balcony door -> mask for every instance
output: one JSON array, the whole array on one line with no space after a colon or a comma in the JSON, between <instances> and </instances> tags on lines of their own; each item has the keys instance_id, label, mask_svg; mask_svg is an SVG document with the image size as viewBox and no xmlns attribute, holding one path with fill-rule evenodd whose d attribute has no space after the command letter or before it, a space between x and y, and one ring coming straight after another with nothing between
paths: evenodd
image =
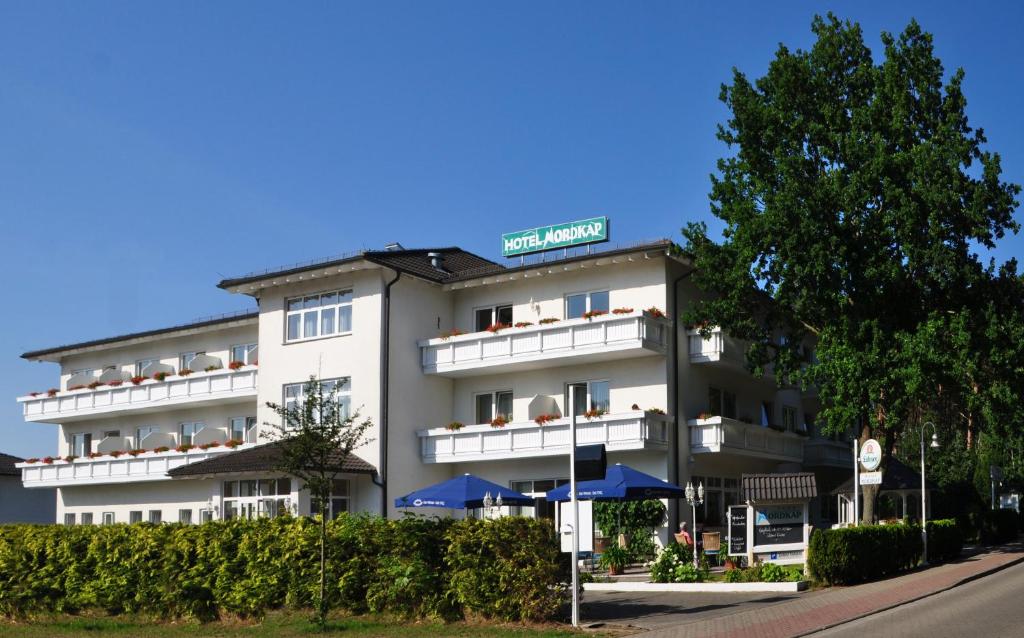
<instances>
[{"instance_id":1,"label":"balcony door","mask_svg":"<svg viewBox=\"0 0 1024 638\"><path fill-rule=\"evenodd\" d=\"M511 327L513 318L512 305L498 305L483 308L479 308L474 311L475 331L479 332L484 331L492 325L499 324Z\"/></svg>"},{"instance_id":2,"label":"balcony door","mask_svg":"<svg viewBox=\"0 0 1024 638\"><path fill-rule=\"evenodd\" d=\"M610 399L609 380L596 380L594 381L580 382L567 384L565 397L567 413L571 404L574 408L576 416L584 416L587 412L608 413L610 409ZM570 404L570 396L575 400Z\"/></svg>"}]
</instances>

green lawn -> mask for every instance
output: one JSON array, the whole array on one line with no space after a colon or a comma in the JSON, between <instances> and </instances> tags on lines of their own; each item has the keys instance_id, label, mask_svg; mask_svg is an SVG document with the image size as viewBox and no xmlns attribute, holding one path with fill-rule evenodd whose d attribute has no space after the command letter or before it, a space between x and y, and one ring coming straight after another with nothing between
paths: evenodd
<instances>
[{"instance_id":1,"label":"green lawn","mask_svg":"<svg viewBox=\"0 0 1024 638\"><path fill-rule=\"evenodd\" d=\"M396 636L415 638L437 637L526 638L560 638L579 637L581 633L558 627L530 627L468 623L445 624L430 622L405 623L372 617L346 618L333 619L328 632L322 633L310 622L308 615L278 613L270 615L262 622L227 621L203 624L187 622L173 623L157 623L135 617L93 617L59 616L36 619L30 622L15 622L0 620L0 637L37 638L68 637L119 636L135 638L192 637L255 637L282 638L314 636L342 636L348 638L385 638Z\"/></svg>"}]
</instances>

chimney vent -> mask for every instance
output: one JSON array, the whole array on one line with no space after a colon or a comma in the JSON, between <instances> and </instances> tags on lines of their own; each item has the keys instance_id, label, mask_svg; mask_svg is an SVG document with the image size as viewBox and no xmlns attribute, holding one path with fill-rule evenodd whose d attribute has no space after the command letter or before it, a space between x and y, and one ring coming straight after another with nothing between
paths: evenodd
<instances>
[{"instance_id":1,"label":"chimney vent","mask_svg":"<svg viewBox=\"0 0 1024 638\"><path fill-rule=\"evenodd\" d=\"M442 265L442 254L438 252L430 252L426 254L430 260L432 267L438 270L446 272Z\"/></svg>"},{"instance_id":2,"label":"chimney vent","mask_svg":"<svg viewBox=\"0 0 1024 638\"><path fill-rule=\"evenodd\" d=\"M401 244L397 242L393 242L385 245L385 250L391 252L404 250L404 248Z\"/></svg>"}]
</instances>

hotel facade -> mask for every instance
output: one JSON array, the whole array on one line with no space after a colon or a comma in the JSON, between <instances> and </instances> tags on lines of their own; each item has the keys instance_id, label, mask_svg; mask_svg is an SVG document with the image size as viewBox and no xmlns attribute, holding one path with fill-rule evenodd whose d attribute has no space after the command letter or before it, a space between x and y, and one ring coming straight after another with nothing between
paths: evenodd
<instances>
[{"instance_id":1,"label":"hotel facade","mask_svg":"<svg viewBox=\"0 0 1024 638\"><path fill-rule=\"evenodd\" d=\"M27 421L54 423L57 443L53 456L17 464L26 488L57 488L57 523L197 522L226 518L311 513L310 500L298 481L278 473L268 433L277 416L267 403L290 405L301 400L310 375L333 384L346 408L373 422L368 443L356 451L335 486L329 510L395 515L394 498L467 471L538 498L535 507L517 508L513 513L553 518L543 494L568 480L570 395L576 398L578 444L605 444L609 459L678 484L703 482L707 496L696 518L710 528L723 525L728 505L739 503L741 474L801 470L815 471L822 494L849 476L853 457L847 441L819 435L814 419L819 407L814 393L778 384L773 377L754 378L745 368L743 345L717 329L706 337L680 323L680 314L702 294L688 278L694 269L668 240L622 247L577 249L505 266L457 248L407 250L401 246L221 281L221 290L254 299L253 311L166 328L27 352L24 359L58 364L60 376L53 388L17 398ZM811 504L811 522L829 526L839 517L827 495ZM691 517L687 504L670 503L668 526Z\"/></svg>"}]
</instances>

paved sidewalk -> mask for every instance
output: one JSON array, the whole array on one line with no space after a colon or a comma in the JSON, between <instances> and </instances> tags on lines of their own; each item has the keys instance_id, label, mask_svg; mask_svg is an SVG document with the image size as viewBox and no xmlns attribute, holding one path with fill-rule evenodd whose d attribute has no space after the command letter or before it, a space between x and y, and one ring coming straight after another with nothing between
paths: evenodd
<instances>
[{"instance_id":1,"label":"paved sidewalk","mask_svg":"<svg viewBox=\"0 0 1024 638\"><path fill-rule=\"evenodd\" d=\"M801 595L791 600L707 619L666 627L644 634L644 638L680 638L697 637L734 638L754 636L761 638L792 638L805 635L937 593L1024 560L1024 545L1015 543L965 558L955 562L876 582L850 587L836 587Z\"/></svg>"}]
</instances>

